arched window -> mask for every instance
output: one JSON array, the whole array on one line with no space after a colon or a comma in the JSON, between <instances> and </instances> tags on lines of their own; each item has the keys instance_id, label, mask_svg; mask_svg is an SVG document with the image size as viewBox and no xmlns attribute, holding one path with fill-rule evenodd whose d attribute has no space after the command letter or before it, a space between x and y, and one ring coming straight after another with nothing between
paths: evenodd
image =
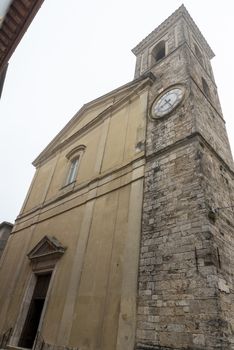
<instances>
[{"instance_id":1,"label":"arched window","mask_svg":"<svg viewBox=\"0 0 234 350\"><path fill-rule=\"evenodd\" d=\"M67 177L66 178L65 185L68 185L76 181L81 158L85 149L85 145L81 145L77 147L69 152L66 156L69 162L68 167Z\"/></svg>"},{"instance_id":2,"label":"arched window","mask_svg":"<svg viewBox=\"0 0 234 350\"><path fill-rule=\"evenodd\" d=\"M205 79L202 77L202 85L203 91L208 98L209 98L211 97L210 92L209 86L208 85Z\"/></svg>"},{"instance_id":3,"label":"arched window","mask_svg":"<svg viewBox=\"0 0 234 350\"><path fill-rule=\"evenodd\" d=\"M194 46L195 54L198 59L202 64L203 62L202 54L200 50L196 44L194 44Z\"/></svg>"},{"instance_id":4,"label":"arched window","mask_svg":"<svg viewBox=\"0 0 234 350\"><path fill-rule=\"evenodd\" d=\"M154 48L152 54L156 62L160 60L165 57L166 53L165 45L165 41L163 40L159 42Z\"/></svg>"}]
</instances>

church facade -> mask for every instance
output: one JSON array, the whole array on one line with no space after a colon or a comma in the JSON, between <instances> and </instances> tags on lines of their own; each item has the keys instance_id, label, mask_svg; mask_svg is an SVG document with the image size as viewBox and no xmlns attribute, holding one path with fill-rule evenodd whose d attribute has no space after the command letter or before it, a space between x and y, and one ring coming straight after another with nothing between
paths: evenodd
<instances>
[{"instance_id":1,"label":"church facade","mask_svg":"<svg viewBox=\"0 0 234 350\"><path fill-rule=\"evenodd\" d=\"M215 55L183 5L133 49L136 59L135 77L133 81L83 106L33 163L36 168L35 175L0 262L0 331L3 346L13 350L21 348L47 350L51 349L74 348L81 350L153 350L186 349L195 350L234 349L234 288L233 275L234 267L233 162L210 60Z\"/></svg>"}]
</instances>

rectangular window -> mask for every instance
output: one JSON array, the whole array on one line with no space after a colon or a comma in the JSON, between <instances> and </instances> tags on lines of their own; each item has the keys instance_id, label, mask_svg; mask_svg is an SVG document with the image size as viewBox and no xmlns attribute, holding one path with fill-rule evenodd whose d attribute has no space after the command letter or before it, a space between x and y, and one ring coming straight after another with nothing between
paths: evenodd
<instances>
[{"instance_id":1,"label":"rectangular window","mask_svg":"<svg viewBox=\"0 0 234 350\"><path fill-rule=\"evenodd\" d=\"M74 158L70 163L70 166L67 178L66 185L67 185L75 181L77 176L78 167L79 163L79 156L78 158Z\"/></svg>"}]
</instances>

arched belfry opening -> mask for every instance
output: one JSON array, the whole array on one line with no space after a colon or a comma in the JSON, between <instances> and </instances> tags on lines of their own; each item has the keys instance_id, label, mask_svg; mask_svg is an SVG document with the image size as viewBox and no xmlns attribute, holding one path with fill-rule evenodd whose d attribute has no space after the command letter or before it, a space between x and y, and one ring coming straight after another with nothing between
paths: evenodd
<instances>
[{"instance_id":1,"label":"arched belfry opening","mask_svg":"<svg viewBox=\"0 0 234 350\"><path fill-rule=\"evenodd\" d=\"M166 53L166 44L164 40L161 40L154 48L152 52L152 54L154 58L155 62L157 62L161 60L161 59L165 57Z\"/></svg>"}]
</instances>

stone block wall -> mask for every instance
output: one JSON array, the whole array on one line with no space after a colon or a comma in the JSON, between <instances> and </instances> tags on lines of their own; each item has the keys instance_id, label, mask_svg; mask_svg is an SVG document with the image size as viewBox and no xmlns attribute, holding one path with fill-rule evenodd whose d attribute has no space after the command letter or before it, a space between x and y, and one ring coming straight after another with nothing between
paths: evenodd
<instances>
[{"instance_id":1,"label":"stone block wall","mask_svg":"<svg viewBox=\"0 0 234 350\"><path fill-rule=\"evenodd\" d=\"M216 285L218 302L218 308L220 311L219 317L216 321L221 333L220 341L224 349L234 349L234 210L233 206L234 200L234 192L233 173L227 165L222 160L217 157L215 153L203 146L200 152L202 173L202 185L206 200L206 205L213 210L209 214L209 238L212 243L212 252L213 258L212 262L215 267L216 275L209 275L209 281Z\"/></svg>"},{"instance_id":2,"label":"stone block wall","mask_svg":"<svg viewBox=\"0 0 234 350\"><path fill-rule=\"evenodd\" d=\"M168 348L177 349L185 348L198 349L215 349L220 335L220 329L213 324L219 317L219 313L216 284L208 277L216 274L216 268L213 263L214 255L210 239L208 214L201 182L201 170L198 149L199 141L195 138L186 141L175 149L157 155L147 162L145 177L145 190L139 274L139 288L137 338L138 348L143 349L140 344L147 346L154 346L153 349L164 349Z\"/></svg>"},{"instance_id":3,"label":"stone block wall","mask_svg":"<svg viewBox=\"0 0 234 350\"><path fill-rule=\"evenodd\" d=\"M138 304L136 346L137 350L181 349L206 350L222 349L229 350L233 349L233 268L234 220L232 208L225 211L214 209L231 206L233 202L233 163L227 135L214 80L200 63L188 43L184 43L150 69L157 79L149 92L149 107L146 138L146 157L145 180L141 245L139 269ZM181 104L171 113L164 117L153 120L151 116L151 106L156 97L165 89L175 84L183 84L186 90L185 97ZM201 87L202 77L206 77L212 96L208 99Z\"/></svg>"}]
</instances>

